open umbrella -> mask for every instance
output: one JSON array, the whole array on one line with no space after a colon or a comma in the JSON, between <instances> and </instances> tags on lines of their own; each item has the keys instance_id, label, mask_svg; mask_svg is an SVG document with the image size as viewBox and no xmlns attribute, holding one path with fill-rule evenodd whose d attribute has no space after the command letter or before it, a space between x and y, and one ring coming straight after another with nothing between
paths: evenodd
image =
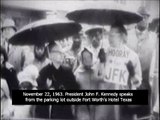
<instances>
[{"instance_id":1,"label":"open umbrella","mask_svg":"<svg viewBox=\"0 0 160 120\"><path fill-rule=\"evenodd\" d=\"M119 10L103 9L86 9L84 10L77 10L69 13L65 16L70 20L73 20L77 22L84 23L92 24L105 25L109 25L113 24L118 21L119 22L123 24L129 24L136 23L142 20L142 17L139 15L135 13Z\"/></svg>"},{"instance_id":2,"label":"open umbrella","mask_svg":"<svg viewBox=\"0 0 160 120\"><path fill-rule=\"evenodd\" d=\"M52 42L55 40L60 40L66 37L68 37L77 33L81 30L81 25L77 23L71 22L60 22L56 23L52 20L48 20L44 19L46 20L40 20L29 24L25 26L21 29L13 36L9 39L9 42L14 45L28 45L41 44L45 43Z\"/></svg>"}]
</instances>

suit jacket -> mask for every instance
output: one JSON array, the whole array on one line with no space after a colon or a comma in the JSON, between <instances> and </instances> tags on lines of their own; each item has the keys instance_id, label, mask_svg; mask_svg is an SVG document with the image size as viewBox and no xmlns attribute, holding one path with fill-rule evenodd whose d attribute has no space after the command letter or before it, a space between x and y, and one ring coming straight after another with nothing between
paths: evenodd
<instances>
[{"instance_id":1,"label":"suit jacket","mask_svg":"<svg viewBox=\"0 0 160 120\"><path fill-rule=\"evenodd\" d=\"M38 89L43 90L47 90L51 89L47 86L47 79L50 79L52 82L51 87L52 87L56 90L71 90L78 89L79 87L71 70L67 69L65 69L62 67L61 67L58 69L57 69L52 65L54 64L48 64L46 67L42 68L41 72L40 70L40 75L37 80L38 84ZM63 119L72 119L74 118L72 113L72 109L71 105L52 105L52 106L47 105L43 105L41 106L37 106L36 111L36 117L42 118L46 118ZM51 107L51 110L50 108Z\"/></svg>"}]
</instances>

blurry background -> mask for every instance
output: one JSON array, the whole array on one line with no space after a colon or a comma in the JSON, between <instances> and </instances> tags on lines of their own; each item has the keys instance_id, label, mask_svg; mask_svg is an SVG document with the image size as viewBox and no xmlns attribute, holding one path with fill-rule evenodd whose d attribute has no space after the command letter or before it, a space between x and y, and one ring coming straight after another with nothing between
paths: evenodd
<instances>
[{"instance_id":1,"label":"blurry background","mask_svg":"<svg viewBox=\"0 0 160 120\"><path fill-rule=\"evenodd\" d=\"M82 0L64 0L66 1L60 0L62 1L54 0L1 0L1 21L2 23L5 18L13 18L15 21L18 29L27 24L33 21L38 20L44 18L56 18L64 19L67 12L68 12L79 9L96 8L103 9L107 8L108 9L118 9L136 12L140 6L145 6L148 11L149 11L151 15L150 19L156 18L159 17L159 0L104 0L86 0L88 1Z\"/></svg>"}]
</instances>

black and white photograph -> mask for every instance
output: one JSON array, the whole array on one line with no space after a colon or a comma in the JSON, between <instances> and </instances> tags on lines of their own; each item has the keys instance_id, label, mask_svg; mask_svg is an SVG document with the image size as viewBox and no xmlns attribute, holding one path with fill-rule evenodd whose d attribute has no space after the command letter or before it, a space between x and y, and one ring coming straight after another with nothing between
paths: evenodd
<instances>
[{"instance_id":1,"label":"black and white photograph","mask_svg":"<svg viewBox=\"0 0 160 120\"><path fill-rule=\"evenodd\" d=\"M0 37L1 89L1 120L159 120L159 30L159 0L0 0L1 15L0 20ZM46 98L43 99L43 105L40 93L44 91ZM23 99L30 102L32 104L22 104ZM24 99L15 91L22 91ZM113 95L119 95L122 97L108 98ZM134 95L140 96L134 99ZM57 104L61 101L64 104ZM133 98L129 98L130 94ZM52 91L52 96L49 95ZM29 92L34 91L33 94ZM145 98L145 93L147 93ZM136 101L141 101L136 103Z\"/></svg>"}]
</instances>

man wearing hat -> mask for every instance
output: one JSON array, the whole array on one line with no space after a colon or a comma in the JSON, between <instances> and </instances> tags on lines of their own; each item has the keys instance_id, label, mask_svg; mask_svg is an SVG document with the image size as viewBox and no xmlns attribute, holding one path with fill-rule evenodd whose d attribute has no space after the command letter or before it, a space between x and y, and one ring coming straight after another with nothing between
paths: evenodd
<instances>
[{"instance_id":1,"label":"man wearing hat","mask_svg":"<svg viewBox=\"0 0 160 120\"><path fill-rule=\"evenodd\" d=\"M16 71L17 72L21 71L25 63L27 57L26 56L30 51L29 47L11 46L13 45L9 44L8 40L16 33L16 29L15 22L14 23L13 19L7 18L5 19L4 20L1 28L2 34L2 39L3 37L1 45L4 46L7 52L8 56L8 62L13 65Z\"/></svg>"},{"instance_id":2,"label":"man wearing hat","mask_svg":"<svg viewBox=\"0 0 160 120\"><path fill-rule=\"evenodd\" d=\"M98 55L101 48L102 40L102 36L105 30L101 28L94 28L90 29L85 32L91 44L91 45L88 46L92 49L95 56L96 57L98 58Z\"/></svg>"},{"instance_id":3,"label":"man wearing hat","mask_svg":"<svg viewBox=\"0 0 160 120\"><path fill-rule=\"evenodd\" d=\"M4 38L2 42L1 41L1 45L5 45L6 50L8 50L9 49L7 43L5 43L9 41L7 40L14 35L16 31L16 29L15 22L11 19L8 18L3 21L1 29L2 33L2 37Z\"/></svg>"},{"instance_id":4,"label":"man wearing hat","mask_svg":"<svg viewBox=\"0 0 160 120\"><path fill-rule=\"evenodd\" d=\"M142 71L142 83L139 89L144 89L149 90L149 94L151 90L151 86L149 84L149 73L152 56L153 51L155 47L156 41L156 34L148 30L149 23L149 19L150 15L146 8L142 6L138 9L138 13L143 17L143 20L138 23L135 27L135 28L129 31L128 32L128 38L127 45L137 53L139 57L141 65ZM140 112L137 114L144 116L142 115L146 115L150 113L150 110L149 105L147 106L139 107Z\"/></svg>"},{"instance_id":5,"label":"man wearing hat","mask_svg":"<svg viewBox=\"0 0 160 120\"><path fill-rule=\"evenodd\" d=\"M138 53L140 60L142 69L142 73L143 79L141 88L144 89L149 89L149 84L148 80L149 74L149 70L150 66L151 58L154 48L156 41L156 34L148 30L149 23L148 19L149 20L150 15L146 9L145 7L141 7L138 9L138 13L143 17L143 20L138 23L135 28L135 29L128 31L128 38L127 45L131 48Z\"/></svg>"},{"instance_id":6,"label":"man wearing hat","mask_svg":"<svg viewBox=\"0 0 160 120\"><path fill-rule=\"evenodd\" d=\"M88 30L85 32L90 42L89 48L93 51L93 56L96 58L95 63L99 61L100 63L99 67L101 70L102 72L103 70L103 68L106 60L105 57L106 59L105 49L106 49L108 48L103 49L105 48L101 46L103 46L102 43L102 39L105 32L106 34L106 30L103 28L102 28L96 27L98 28L93 28Z\"/></svg>"}]
</instances>

